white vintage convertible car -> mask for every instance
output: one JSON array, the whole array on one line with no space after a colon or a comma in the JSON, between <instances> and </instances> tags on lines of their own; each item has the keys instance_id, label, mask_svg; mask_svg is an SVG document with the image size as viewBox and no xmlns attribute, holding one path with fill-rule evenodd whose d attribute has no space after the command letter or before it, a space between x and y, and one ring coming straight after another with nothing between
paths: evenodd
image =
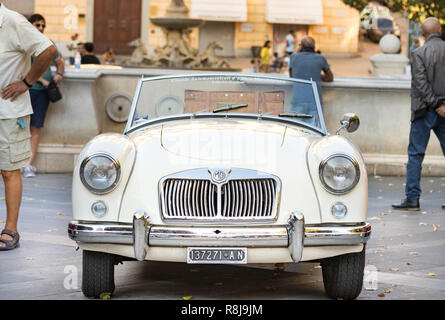
<instances>
[{"instance_id":1,"label":"white vintage convertible car","mask_svg":"<svg viewBox=\"0 0 445 320\"><path fill-rule=\"evenodd\" d=\"M354 299L361 293L365 260L365 247L371 232L371 226L366 222L368 194L367 174L361 152L349 140L339 135L342 128L351 133L359 127L359 118L353 114L347 114L341 120L337 135L329 135L325 126L316 84L310 81L276 77L236 74L198 74L140 79L136 91L126 128L123 134L101 134L86 144L78 157L73 179L73 219L68 228L69 237L83 250L82 290L86 297L97 297L102 293L114 293L114 265L125 260L182 262L192 264L235 264L319 262L322 268L325 291L333 299Z\"/></svg>"}]
</instances>

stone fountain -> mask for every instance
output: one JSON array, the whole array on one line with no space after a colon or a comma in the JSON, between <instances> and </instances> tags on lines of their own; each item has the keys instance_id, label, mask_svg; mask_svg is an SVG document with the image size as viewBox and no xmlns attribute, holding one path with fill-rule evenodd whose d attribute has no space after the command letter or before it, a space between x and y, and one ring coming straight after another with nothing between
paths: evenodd
<instances>
[{"instance_id":1,"label":"stone fountain","mask_svg":"<svg viewBox=\"0 0 445 320\"><path fill-rule=\"evenodd\" d=\"M131 60L126 64L130 66L139 66L160 67L188 69L230 69L229 64L225 61L219 59L214 51L223 49L217 42L210 42L202 54L196 49L192 48L189 42L189 36L192 31L191 28L198 27L204 24L204 20L190 18L188 9L182 0L172 0L163 17L150 18L150 21L155 25L162 28L166 39L166 44L161 47L154 48L154 55L148 55L148 51L143 42L139 39L132 42L128 45L135 48Z\"/></svg>"}]
</instances>

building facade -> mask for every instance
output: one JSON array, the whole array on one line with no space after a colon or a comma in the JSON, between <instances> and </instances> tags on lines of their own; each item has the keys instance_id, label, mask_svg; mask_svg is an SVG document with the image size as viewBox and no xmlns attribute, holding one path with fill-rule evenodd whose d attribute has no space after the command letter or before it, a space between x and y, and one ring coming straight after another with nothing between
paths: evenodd
<instances>
[{"instance_id":1,"label":"building facade","mask_svg":"<svg viewBox=\"0 0 445 320\"><path fill-rule=\"evenodd\" d=\"M325 53L354 53L358 52L359 16L358 11L345 5L341 0L183 0L189 9L191 17L204 19L206 23L192 31L189 36L192 46L201 50L211 41L218 41L224 48L220 53L223 56L231 56L244 57L251 56L253 46L262 46L266 40L272 40L273 51L284 52L284 38L290 29L296 30L298 39L307 34L313 36L317 42L317 49ZM72 34L78 33L81 41L91 41L95 43L98 53L103 52L108 47L112 47L120 54L129 54L132 49L128 47L128 43L139 38L151 48L162 44L164 40L163 31L150 23L149 18L163 16L171 0L34 0L34 11L44 15L47 20L46 34L57 43L68 43Z\"/></svg>"}]
</instances>

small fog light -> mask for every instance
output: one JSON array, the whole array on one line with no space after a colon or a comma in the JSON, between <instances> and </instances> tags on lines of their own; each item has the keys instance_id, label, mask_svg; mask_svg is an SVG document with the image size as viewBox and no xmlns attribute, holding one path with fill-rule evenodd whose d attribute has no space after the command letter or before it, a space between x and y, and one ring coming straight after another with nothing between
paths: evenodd
<instances>
[{"instance_id":1,"label":"small fog light","mask_svg":"<svg viewBox=\"0 0 445 320\"><path fill-rule=\"evenodd\" d=\"M347 208L343 203L339 202L333 205L331 209L331 212L334 217L338 219L341 219L345 217L347 213Z\"/></svg>"},{"instance_id":2,"label":"small fog light","mask_svg":"<svg viewBox=\"0 0 445 320\"><path fill-rule=\"evenodd\" d=\"M102 201L95 201L91 207L91 210L94 216L98 218L101 218L105 216L107 212L107 208L106 204Z\"/></svg>"}]
</instances>

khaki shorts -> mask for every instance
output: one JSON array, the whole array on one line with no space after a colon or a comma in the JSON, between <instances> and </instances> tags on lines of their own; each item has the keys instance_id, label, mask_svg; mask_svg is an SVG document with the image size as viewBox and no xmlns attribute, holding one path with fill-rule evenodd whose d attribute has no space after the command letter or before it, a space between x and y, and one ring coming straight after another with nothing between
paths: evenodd
<instances>
[{"instance_id":1,"label":"khaki shorts","mask_svg":"<svg viewBox=\"0 0 445 320\"><path fill-rule=\"evenodd\" d=\"M25 116L21 118L26 125L23 129L18 123L17 119L0 119L0 170L7 171L12 171L19 170L28 165L32 152L30 138L30 116Z\"/></svg>"}]
</instances>

